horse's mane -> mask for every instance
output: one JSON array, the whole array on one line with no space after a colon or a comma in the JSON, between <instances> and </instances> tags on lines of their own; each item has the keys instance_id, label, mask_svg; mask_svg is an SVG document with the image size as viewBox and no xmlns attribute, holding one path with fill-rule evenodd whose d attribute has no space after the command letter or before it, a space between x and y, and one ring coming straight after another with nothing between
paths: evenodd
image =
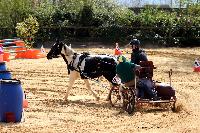
<instances>
[{"instance_id":1,"label":"horse's mane","mask_svg":"<svg viewBox=\"0 0 200 133\"><path fill-rule=\"evenodd\" d=\"M86 55L86 56L91 54L88 52L83 52L80 54Z\"/></svg>"},{"instance_id":2,"label":"horse's mane","mask_svg":"<svg viewBox=\"0 0 200 133\"><path fill-rule=\"evenodd\" d=\"M97 55L102 56L100 55L104 56L102 55L106 56L116 59L116 56L109 54L94 54L96 53L92 54L88 52L82 52L79 54L86 56L84 57L91 55ZM72 47L71 49L71 43L69 47L67 44L63 44L68 47L71 53L72 52L78 54Z\"/></svg>"}]
</instances>

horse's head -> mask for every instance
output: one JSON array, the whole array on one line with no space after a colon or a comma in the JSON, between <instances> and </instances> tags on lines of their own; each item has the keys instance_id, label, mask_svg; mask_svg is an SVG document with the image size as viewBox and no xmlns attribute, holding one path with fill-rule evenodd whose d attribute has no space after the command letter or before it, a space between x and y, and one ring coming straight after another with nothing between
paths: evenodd
<instances>
[{"instance_id":1,"label":"horse's head","mask_svg":"<svg viewBox=\"0 0 200 133\"><path fill-rule=\"evenodd\" d=\"M47 59L57 58L59 54L60 56L61 52L61 51L64 44L61 42L60 42L57 40L55 44L54 43L47 55Z\"/></svg>"},{"instance_id":2,"label":"horse's head","mask_svg":"<svg viewBox=\"0 0 200 133\"><path fill-rule=\"evenodd\" d=\"M69 56L74 55L75 51L71 48L71 43L68 47L68 45L64 45L62 51L61 49L61 54L65 56Z\"/></svg>"},{"instance_id":3,"label":"horse's head","mask_svg":"<svg viewBox=\"0 0 200 133\"><path fill-rule=\"evenodd\" d=\"M58 39L55 44L54 43L50 50L48 54L47 55L47 59L57 58L60 54L65 56L69 56L74 54L74 50L71 49L71 46L68 46L63 43L64 42L59 42Z\"/></svg>"}]
</instances>

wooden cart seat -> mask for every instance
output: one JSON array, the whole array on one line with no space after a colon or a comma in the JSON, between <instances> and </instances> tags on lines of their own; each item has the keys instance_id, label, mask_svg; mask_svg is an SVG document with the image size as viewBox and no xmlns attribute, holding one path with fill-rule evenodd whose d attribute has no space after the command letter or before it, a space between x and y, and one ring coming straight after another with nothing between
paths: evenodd
<instances>
[{"instance_id":1,"label":"wooden cart seat","mask_svg":"<svg viewBox=\"0 0 200 133\"><path fill-rule=\"evenodd\" d=\"M152 79L153 75L153 69L156 69L156 66L155 68L152 61L140 61L139 65L142 67L137 73L136 73L139 78L147 78Z\"/></svg>"}]
</instances>

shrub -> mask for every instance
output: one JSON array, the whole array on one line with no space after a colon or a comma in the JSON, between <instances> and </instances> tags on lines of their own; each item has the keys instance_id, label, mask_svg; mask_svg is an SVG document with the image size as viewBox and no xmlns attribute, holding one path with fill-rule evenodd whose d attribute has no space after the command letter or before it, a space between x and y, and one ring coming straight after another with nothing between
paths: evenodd
<instances>
[{"instance_id":1,"label":"shrub","mask_svg":"<svg viewBox=\"0 0 200 133\"><path fill-rule=\"evenodd\" d=\"M16 29L17 35L21 38L23 38L25 42L27 47L30 48L33 46L35 34L38 32L39 26L39 25L36 18L31 16L31 14L29 17L22 22L18 23L17 24Z\"/></svg>"}]
</instances>

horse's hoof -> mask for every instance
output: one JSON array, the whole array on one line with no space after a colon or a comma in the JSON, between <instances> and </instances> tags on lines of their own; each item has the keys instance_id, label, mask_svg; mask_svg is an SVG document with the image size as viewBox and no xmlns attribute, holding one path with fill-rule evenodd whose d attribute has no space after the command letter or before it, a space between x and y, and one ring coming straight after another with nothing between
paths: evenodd
<instances>
[{"instance_id":1,"label":"horse's hoof","mask_svg":"<svg viewBox=\"0 0 200 133\"><path fill-rule=\"evenodd\" d=\"M110 99L108 98L106 98L106 101L110 101Z\"/></svg>"},{"instance_id":2,"label":"horse's hoof","mask_svg":"<svg viewBox=\"0 0 200 133\"><path fill-rule=\"evenodd\" d=\"M96 101L99 101L100 99L100 97L98 97L97 96Z\"/></svg>"},{"instance_id":3,"label":"horse's hoof","mask_svg":"<svg viewBox=\"0 0 200 133\"><path fill-rule=\"evenodd\" d=\"M63 104L68 104L69 102L69 100L65 100L64 98Z\"/></svg>"},{"instance_id":4,"label":"horse's hoof","mask_svg":"<svg viewBox=\"0 0 200 133\"><path fill-rule=\"evenodd\" d=\"M67 102L68 100L69 99L65 99L63 100Z\"/></svg>"},{"instance_id":5,"label":"horse's hoof","mask_svg":"<svg viewBox=\"0 0 200 133\"><path fill-rule=\"evenodd\" d=\"M111 97L109 95L106 99L106 101L111 101Z\"/></svg>"},{"instance_id":6,"label":"horse's hoof","mask_svg":"<svg viewBox=\"0 0 200 133\"><path fill-rule=\"evenodd\" d=\"M106 101L111 101L111 91L110 91L106 99Z\"/></svg>"},{"instance_id":7,"label":"horse's hoof","mask_svg":"<svg viewBox=\"0 0 200 133\"><path fill-rule=\"evenodd\" d=\"M68 102L68 98L66 96L64 99L65 102Z\"/></svg>"}]
</instances>

